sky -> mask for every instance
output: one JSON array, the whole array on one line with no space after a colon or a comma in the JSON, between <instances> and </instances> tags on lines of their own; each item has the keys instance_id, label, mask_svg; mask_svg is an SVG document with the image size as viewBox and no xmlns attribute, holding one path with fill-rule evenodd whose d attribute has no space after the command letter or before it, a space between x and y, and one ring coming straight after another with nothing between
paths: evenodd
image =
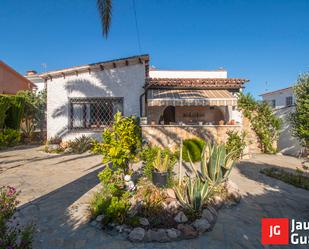
<instances>
[{"instance_id":1,"label":"sky","mask_svg":"<svg viewBox=\"0 0 309 249\"><path fill-rule=\"evenodd\" d=\"M300 73L309 71L309 0L117 0L113 1L113 15L110 33L107 39L102 37L100 22L96 7L96 0L34 0L24 1L0 0L0 59L22 74L31 69L39 72L136 55L146 53L150 55L150 64L159 69L212 70L222 68L228 70L228 77L237 77L249 79L245 91L257 96L261 93L286 87L293 84ZM134 1L135 3L137 30L134 15ZM138 45L138 32L141 46ZM46 70L42 64L47 64Z\"/></svg>"}]
</instances>

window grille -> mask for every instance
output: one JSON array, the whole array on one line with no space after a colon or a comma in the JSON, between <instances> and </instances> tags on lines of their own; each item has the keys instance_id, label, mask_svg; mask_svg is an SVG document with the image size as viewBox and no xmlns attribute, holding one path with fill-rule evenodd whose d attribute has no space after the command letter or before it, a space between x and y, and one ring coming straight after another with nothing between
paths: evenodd
<instances>
[{"instance_id":1,"label":"window grille","mask_svg":"<svg viewBox=\"0 0 309 249\"><path fill-rule=\"evenodd\" d=\"M270 104L271 102L271 107L274 108L276 108L276 100L271 100Z\"/></svg>"},{"instance_id":2,"label":"window grille","mask_svg":"<svg viewBox=\"0 0 309 249\"><path fill-rule=\"evenodd\" d=\"M102 129L112 123L114 115L119 111L122 113L123 111L123 98L117 98L111 97L103 98L100 97L96 98L69 98L70 113L69 122L69 126L71 130L86 129Z\"/></svg>"},{"instance_id":3,"label":"window grille","mask_svg":"<svg viewBox=\"0 0 309 249\"><path fill-rule=\"evenodd\" d=\"M286 106L288 107L293 105L293 100L292 96L288 96L290 97L286 97Z\"/></svg>"}]
</instances>

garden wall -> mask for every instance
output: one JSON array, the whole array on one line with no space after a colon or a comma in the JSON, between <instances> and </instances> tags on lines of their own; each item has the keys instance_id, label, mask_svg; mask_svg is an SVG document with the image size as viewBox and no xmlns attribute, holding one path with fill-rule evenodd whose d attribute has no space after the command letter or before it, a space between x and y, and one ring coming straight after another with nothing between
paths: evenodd
<instances>
[{"instance_id":1,"label":"garden wall","mask_svg":"<svg viewBox=\"0 0 309 249\"><path fill-rule=\"evenodd\" d=\"M226 132L230 130L242 131L242 130L246 131L247 135L247 142L248 146L245 151L245 154L260 153L260 149L258 147L257 138L254 132L250 127L250 124L248 120L244 120L243 125L204 125L200 126L198 125L187 126L183 125L143 125L142 128L143 139L144 139L149 143L153 145L164 147L168 147L172 150L175 150L179 145L181 139L186 139L200 137L206 140L213 141L217 143L222 143L226 142L228 136L227 136Z\"/></svg>"}]
</instances>

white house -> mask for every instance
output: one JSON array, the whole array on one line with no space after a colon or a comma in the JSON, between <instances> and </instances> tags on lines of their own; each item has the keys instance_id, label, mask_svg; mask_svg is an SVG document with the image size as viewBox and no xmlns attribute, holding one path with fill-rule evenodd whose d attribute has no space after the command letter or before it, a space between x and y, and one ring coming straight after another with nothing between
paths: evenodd
<instances>
[{"instance_id":1,"label":"white house","mask_svg":"<svg viewBox=\"0 0 309 249\"><path fill-rule=\"evenodd\" d=\"M289 121L289 117L290 113L294 111L294 107L295 99L293 91L293 87L289 87L266 93L260 95L264 101L268 102L273 109L276 116L282 119L282 127L280 133L278 144L278 148L280 152L287 155L291 155L295 156L299 155L301 148L299 141L294 137L292 136L291 129L291 125Z\"/></svg>"},{"instance_id":2,"label":"white house","mask_svg":"<svg viewBox=\"0 0 309 249\"><path fill-rule=\"evenodd\" d=\"M142 117L141 121L144 135L152 141L155 140L165 146L167 142L161 142L160 138L172 136L170 132L163 135L156 133L157 131L164 132L173 126L178 136L185 133L177 131L184 129L190 130L190 134L194 133L193 129L202 135L209 134L211 138L225 137L228 129L242 129L242 117L237 108L237 93L242 90L244 84L248 80L236 78L227 78L227 70L202 70L198 71L186 70L157 70L149 67L149 55L139 55L131 57L46 72L39 75L44 81L47 87L47 138L60 137L64 140L71 140L84 134L100 138L103 129L112 122L115 112L120 111L126 116L133 115Z\"/></svg>"},{"instance_id":3,"label":"white house","mask_svg":"<svg viewBox=\"0 0 309 249\"><path fill-rule=\"evenodd\" d=\"M37 73L35 70L29 70L25 76L25 77L33 83L34 83L36 87L36 91L41 91L45 89L45 82L43 78L38 74Z\"/></svg>"}]
</instances>

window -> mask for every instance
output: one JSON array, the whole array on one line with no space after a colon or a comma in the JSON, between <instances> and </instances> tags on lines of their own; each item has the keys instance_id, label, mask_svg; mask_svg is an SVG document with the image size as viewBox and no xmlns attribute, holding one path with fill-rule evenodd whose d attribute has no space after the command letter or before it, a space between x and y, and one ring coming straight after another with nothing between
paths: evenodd
<instances>
[{"instance_id":1,"label":"window","mask_svg":"<svg viewBox=\"0 0 309 249\"><path fill-rule=\"evenodd\" d=\"M69 125L70 129L98 129L103 128L111 124L113 120L113 117L118 111L123 112L123 98L116 98L111 97L107 98L73 98L69 99L70 108L70 112Z\"/></svg>"},{"instance_id":2,"label":"window","mask_svg":"<svg viewBox=\"0 0 309 249\"><path fill-rule=\"evenodd\" d=\"M286 106L288 107L293 105L293 100L292 96L288 96L290 97L286 97Z\"/></svg>"},{"instance_id":3,"label":"window","mask_svg":"<svg viewBox=\"0 0 309 249\"><path fill-rule=\"evenodd\" d=\"M274 108L276 107L276 100L274 99L275 100L271 100L270 103L271 107Z\"/></svg>"}]
</instances>

